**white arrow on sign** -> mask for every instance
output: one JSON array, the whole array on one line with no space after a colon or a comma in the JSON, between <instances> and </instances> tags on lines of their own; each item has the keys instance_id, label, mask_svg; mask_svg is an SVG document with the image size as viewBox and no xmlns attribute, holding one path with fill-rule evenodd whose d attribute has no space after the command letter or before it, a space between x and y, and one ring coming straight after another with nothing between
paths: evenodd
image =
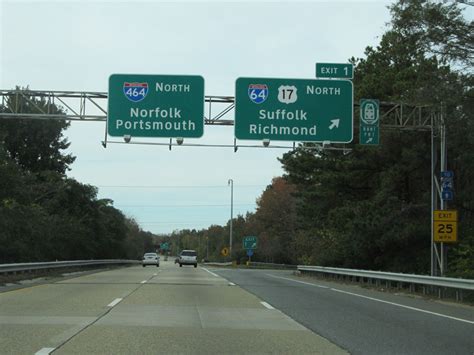
<instances>
[{"instance_id":1,"label":"white arrow on sign","mask_svg":"<svg viewBox=\"0 0 474 355\"><path fill-rule=\"evenodd\" d=\"M331 121L331 125L329 127L330 131L331 130L336 127L337 128L338 128L340 120L341 119L334 119L332 120Z\"/></svg>"},{"instance_id":2,"label":"white arrow on sign","mask_svg":"<svg viewBox=\"0 0 474 355\"><path fill-rule=\"evenodd\" d=\"M365 142L367 143L371 143L373 140L372 136L371 138L370 138Z\"/></svg>"}]
</instances>

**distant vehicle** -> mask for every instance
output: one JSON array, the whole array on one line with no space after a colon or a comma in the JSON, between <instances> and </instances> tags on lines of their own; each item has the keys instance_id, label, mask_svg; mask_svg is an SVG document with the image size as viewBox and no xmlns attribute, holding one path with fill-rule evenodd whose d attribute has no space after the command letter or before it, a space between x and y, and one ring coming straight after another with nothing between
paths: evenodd
<instances>
[{"instance_id":1,"label":"distant vehicle","mask_svg":"<svg viewBox=\"0 0 474 355\"><path fill-rule=\"evenodd\" d=\"M156 253L147 253L143 255L142 266L144 267L148 265L156 265L158 268L160 265L160 258L158 254Z\"/></svg>"},{"instance_id":2,"label":"distant vehicle","mask_svg":"<svg viewBox=\"0 0 474 355\"><path fill-rule=\"evenodd\" d=\"M195 250L183 250L180 254L178 262L180 267L182 267L182 265L194 265L195 269L197 266L197 254Z\"/></svg>"}]
</instances>

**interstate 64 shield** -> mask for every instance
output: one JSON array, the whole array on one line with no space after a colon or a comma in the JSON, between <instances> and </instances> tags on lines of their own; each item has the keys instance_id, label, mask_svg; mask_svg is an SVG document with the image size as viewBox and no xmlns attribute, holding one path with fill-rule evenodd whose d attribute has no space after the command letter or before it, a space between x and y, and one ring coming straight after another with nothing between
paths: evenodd
<instances>
[{"instance_id":1,"label":"interstate 64 shield","mask_svg":"<svg viewBox=\"0 0 474 355\"><path fill-rule=\"evenodd\" d=\"M347 143L353 140L353 86L351 81L345 80L254 78L238 78L236 82L235 103L235 137L244 140L261 140L318 142Z\"/></svg>"}]
</instances>

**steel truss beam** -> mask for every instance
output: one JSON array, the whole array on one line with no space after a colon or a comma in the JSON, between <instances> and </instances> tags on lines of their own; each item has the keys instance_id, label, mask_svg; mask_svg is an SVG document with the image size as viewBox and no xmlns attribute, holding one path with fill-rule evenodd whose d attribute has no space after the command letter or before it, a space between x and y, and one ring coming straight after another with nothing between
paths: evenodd
<instances>
[{"instance_id":1,"label":"steel truss beam","mask_svg":"<svg viewBox=\"0 0 474 355\"><path fill-rule=\"evenodd\" d=\"M0 90L1 102L2 106L10 108L10 112L0 112L0 118L56 119L75 121L106 121L107 115L107 104L108 94L103 92L21 90ZM381 102L380 106L381 110L380 118L381 128L386 129L400 129L430 131L436 115L435 110L431 107L410 105L387 102ZM235 106L235 98L231 96L205 96L206 106L206 113L204 119L205 125L215 125L234 126L234 121L230 114ZM25 101L32 105L28 107L29 111L33 108L36 112L24 112L24 107L20 104ZM64 113L53 113L54 107L60 107ZM40 107L35 102L39 100L43 103ZM353 107L357 113L358 103Z\"/></svg>"}]
</instances>

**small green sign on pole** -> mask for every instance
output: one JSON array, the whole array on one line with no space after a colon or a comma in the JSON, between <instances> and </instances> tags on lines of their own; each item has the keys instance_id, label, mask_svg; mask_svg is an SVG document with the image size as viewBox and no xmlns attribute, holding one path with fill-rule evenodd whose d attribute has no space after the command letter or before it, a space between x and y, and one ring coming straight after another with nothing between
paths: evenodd
<instances>
[{"instance_id":1,"label":"small green sign on pole","mask_svg":"<svg viewBox=\"0 0 474 355\"><path fill-rule=\"evenodd\" d=\"M257 237L255 236L245 236L243 240L243 245L244 249L250 250L257 249Z\"/></svg>"},{"instance_id":2,"label":"small green sign on pole","mask_svg":"<svg viewBox=\"0 0 474 355\"><path fill-rule=\"evenodd\" d=\"M359 140L359 144L364 145L379 145L379 100L373 99L360 99L360 123Z\"/></svg>"},{"instance_id":3,"label":"small green sign on pole","mask_svg":"<svg viewBox=\"0 0 474 355\"><path fill-rule=\"evenodd\" d=\"M353 65L349 63L316 63L316 78L326 78L347 79L353 79Z\"/></svg>"},{"instance_id":4,"label":"small green sign on pole","mask_svg":"<svg viewBox=\"0 0 474 355\"><path fill-rule=\"evenodd\" d=\"M109 136L185 138L198 138L203 135L204 127L204 80L202 76L125 74L112 74L109 79L107 126Z\"/></svg>"}]
</instances>

